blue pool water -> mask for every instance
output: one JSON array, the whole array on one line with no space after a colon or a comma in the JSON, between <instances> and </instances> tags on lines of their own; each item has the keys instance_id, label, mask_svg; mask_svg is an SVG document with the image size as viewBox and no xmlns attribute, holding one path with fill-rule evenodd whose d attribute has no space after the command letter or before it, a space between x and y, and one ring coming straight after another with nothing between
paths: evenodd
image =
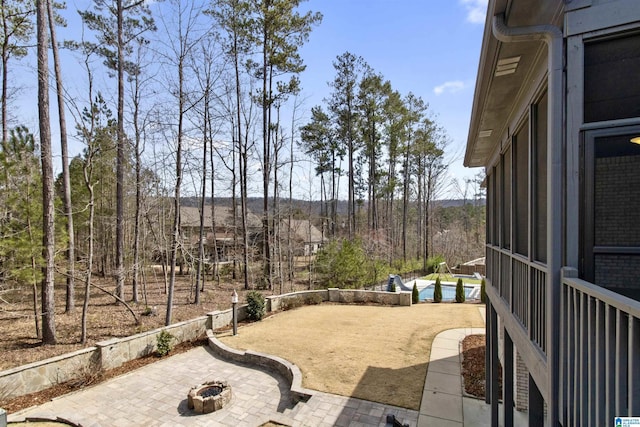
<instances>
[{"instance_id":1,"label":"blue pool water","mask_svg":"<svg viewBox=\"0 0 640 427\"><path fill-rule=\"evenodd\" d=\"M455 300L456 286L447 284L441 284L442 292L442 301L451 301ZM434 292L435 284L431 284L419 291L419 301L428 300L432 300ZM475 286L465 286L464 289L466 299L469 299L472 291L474 290Z\"/></svg>"}]
</instances>

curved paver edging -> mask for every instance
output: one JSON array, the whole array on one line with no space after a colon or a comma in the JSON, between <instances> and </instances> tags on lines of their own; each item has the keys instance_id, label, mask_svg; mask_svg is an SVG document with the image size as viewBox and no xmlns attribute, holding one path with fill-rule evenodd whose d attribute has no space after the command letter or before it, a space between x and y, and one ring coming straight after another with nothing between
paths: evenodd
<instances>
[{"instance_id":1,"label":"curved paver edging","mask_svg":"<svg viewBox=\"0 0 640 427\"><path fill-rule=\"evenodd\" d=\"M210 348L218 355L226 359L241 363L256 365L275 372L283 376L289 383L292 397L295 402L306 401L314 394L313 391L302 387L302 374L299 368L294 364L280 357L252 351L251 350L243 351L232 348L226 345L216 338L212 330L207 330L207 335Z\"/></svg>"}]
</instances>

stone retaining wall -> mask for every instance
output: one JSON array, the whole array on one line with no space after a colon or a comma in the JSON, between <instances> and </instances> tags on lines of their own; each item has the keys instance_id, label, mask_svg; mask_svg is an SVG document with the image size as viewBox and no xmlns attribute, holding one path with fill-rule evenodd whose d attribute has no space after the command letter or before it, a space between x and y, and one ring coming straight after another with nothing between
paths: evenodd
<instances>
[{"instance_id":1,"label":"stone retaining wall","mask_svg":"<svg viewBox=\"0 0 640 427\"><path fill-rule=\"evenodd\" d=\"M277 311L281 309L286 302L295 299L308 303L317 299L323 302L350 303L371 303L387 305L411 306L411 292L396 292L398 293L379 291L359 290L332 288L324 290L312 290L272 296L267 297L267 311Z\"/></svg>"},{"instance_id":2,"label":"stone retaining wall","mask_svg":"<svg viewBox=\"0 0 640 427\"><path fill-rule=\"evenodd\" d=\"M186 341L192 340L205 335L210 325L208 316L204 316L191 320L178 323L165 327L123 338L118 338L100 342L95 346L7 370L0 371L0 399L5 400L42 390L61 383L91 375L101 370L116 368L126 362L155 352L157 346L156 337L161 331L165 330L174 336L173 345Z\"/></svg>"},{"instance_id":3,"label":"stone retaining wall","mask_svg":"<svg viewBox=\"0 0 640 427\"><path fill-rule=\"evenodd\" d=\"M5 400L42 390L50 387L79 377L84 374L89 374L91 368L99 365L99 354L96 347L90 347L84 349L10 369L0 372L0 399Z\"/></svg>"},{"instance_id":4,"label":"stone retaining wall","mask_svg":"<svg viewBox=\"0 0 640 427\"><path fill-rule=\"evenodd\" d=\"M225 327L232 323L232 309L216 311L205 316L127 337L98 342L95 346L7 370L0 371L0 400L5 400L42 390L63 382L81 378L85 375L91 375L98 371L116 368L128 361L151 354L157 350L157 335L164 330L174 336L173 345L198 338L205 335L207 330ZM326 290L306 291L266 297L266 308L268 312L280 310L288 300L295 299L304 303L316 303L320 300L341 303L375 303L389 305L411 306L411 292L396 293L360 290L344 290L332 288ZM242 361L246 363L254 363L277 371L291 381L296 381L287 370L294 369L275 360L252 352L243 352ZM246 305L238 305L238 322L247 319ZM301 391L300 398L305 395Z\"/></svg>"},{"instance_id":5,"label":"stone retaining wall","mask_svg":"<svg viewBox=\"0 0 640 427\"><path fill-rule=\"evenodd\" d=\"M181 322L165 327L122 338L116 338L105 341L99 342L96 345L99 355L99 363L98 367L102 370L112 369L120 366L130 360L136 359L154 353L157 349L157 337L162 331L166 331L175 337L171 342L172 345L188 341L194 340L205 335L210 324L208 316L203 316L198 318L187 321Z\"/></svg>"},{"instance_id":6,"label":"stone retaining wall","mask_svg":"<svg viewBox=\"0 0 640 427\"><path fill-rule=\"evenodd\" d=\"M306 389L302 386L302 375L297 365L279 357L249 350L245 351L237 350L227 346L216 338L211 331L207 331L209 342L209 347L217 354L225 359L240 363L259 366L270 371L275 372L283 376L289 384L292 397L295 402L302 401L306 401L313 395L313 391Z\"/></svg>"}]
</instances>

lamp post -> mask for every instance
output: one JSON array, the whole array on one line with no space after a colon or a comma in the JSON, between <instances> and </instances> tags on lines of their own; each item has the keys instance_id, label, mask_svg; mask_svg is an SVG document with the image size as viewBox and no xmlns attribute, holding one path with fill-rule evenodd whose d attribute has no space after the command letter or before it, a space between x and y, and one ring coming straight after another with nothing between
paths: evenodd
<instances>
[{"instance_id":1,"label":"lamp post","mask_svg":"<svg viewBox=\"0 0 640 427\"><path fill-rule=\"evenodd\" d=\"M232 314L233 332L233 336L237 335L237 310L238 296L236 290L234 289L231 300L232 302Z\"/></svg>"}]
</instances>

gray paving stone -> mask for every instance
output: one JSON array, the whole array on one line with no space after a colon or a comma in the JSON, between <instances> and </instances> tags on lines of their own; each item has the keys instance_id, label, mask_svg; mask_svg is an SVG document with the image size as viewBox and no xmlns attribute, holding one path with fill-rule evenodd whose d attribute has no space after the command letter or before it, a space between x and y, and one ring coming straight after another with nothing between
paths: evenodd
<instances>
[{"instance_id":1,"label":"gray paving stone","mask_svg":"<svg viewBox=\"0 0 640 427\"><path fill-rule=\"evenodd\" d=\"M188 352L173 356L90 388L58 398L52 401L8 416L10 422L28 416L63 417L88 427L166 426L212 426L255 427L270 419L280 420L289 425L313 427L330 426L385 425L386 413L407 413L404 419L413 420L412 427L417 424L418 412L347 397L316 392L307 403L303 402L293 405L286 381L280 376L257 368L224 361L205 348L198 348ZM186 396L190 388L205 381L213 379L226 379L231 383L234 396L229 406L217 412L205 415L195 414L186 408Z\"/></svg>"}]
</instances>

